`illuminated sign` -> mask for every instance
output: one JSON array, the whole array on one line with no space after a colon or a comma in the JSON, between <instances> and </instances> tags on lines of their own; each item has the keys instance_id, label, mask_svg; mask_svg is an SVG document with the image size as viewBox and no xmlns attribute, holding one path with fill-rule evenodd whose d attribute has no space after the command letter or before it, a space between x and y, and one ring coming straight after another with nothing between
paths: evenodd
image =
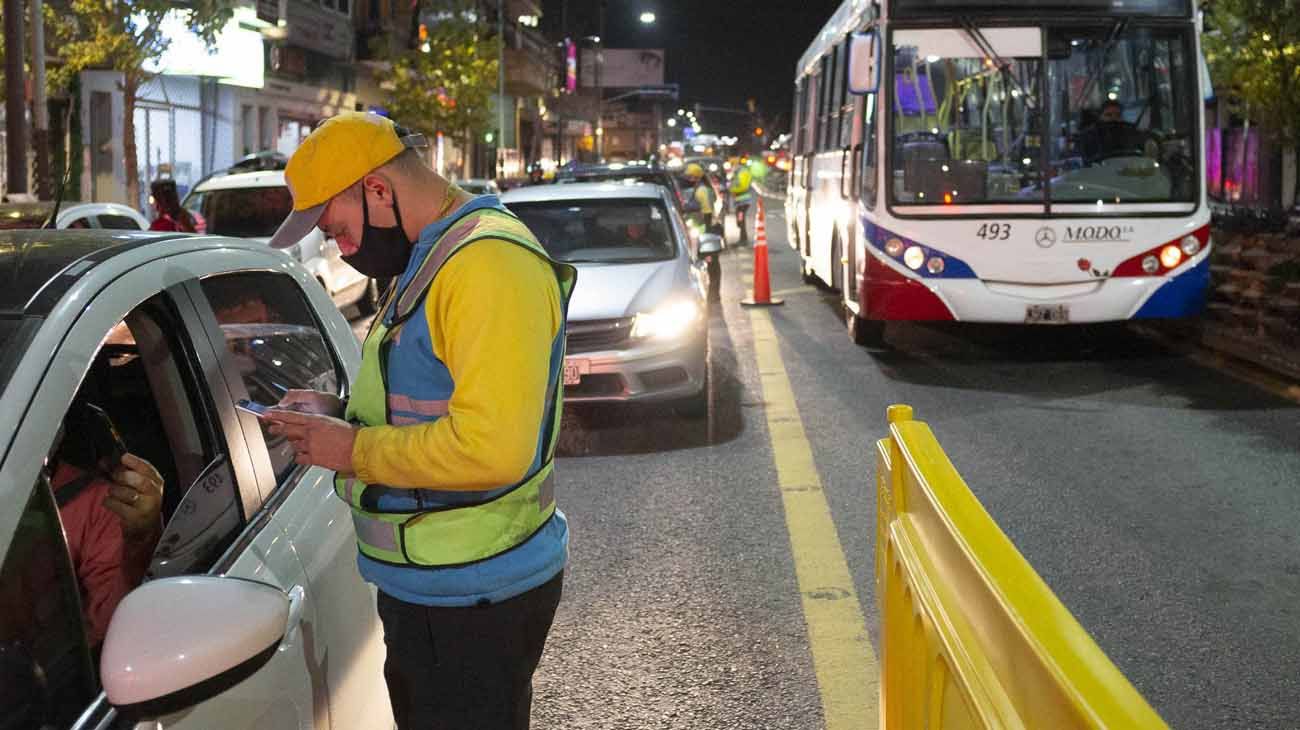
<instances>
[{"instance_id":1,"label":"illuminated sign","mask_svg":"<svg viewBox=\"0 0 1300 730\"><path fill-rule=\"evenodd\" d=\"M565 90L570 93L574 93L577 89L578 66L577 59L577 46L572 40L566 39L566 62L566 75Z\"/></svg>"}]
</instances>

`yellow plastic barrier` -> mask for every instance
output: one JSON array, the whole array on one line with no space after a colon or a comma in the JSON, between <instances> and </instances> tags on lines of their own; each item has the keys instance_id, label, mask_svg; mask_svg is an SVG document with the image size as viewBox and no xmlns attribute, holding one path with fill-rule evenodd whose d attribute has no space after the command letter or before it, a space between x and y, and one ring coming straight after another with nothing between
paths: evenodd
<instances>
[{"instance_id":1,"label":"yellow plastic barrier","mask_svg":"<svg viewBox=\"0 0 1300 730\"><path fill-rule=\"evenodd\" d=\"M1041 730L1167 728L1163 721L1099 648L988 515L947 458L927 424L913 420L910 406L889 407L890 437L878 442L875 577L881 624L881 728L887 730L982 728Z\"/></svg>"}]
</instances>

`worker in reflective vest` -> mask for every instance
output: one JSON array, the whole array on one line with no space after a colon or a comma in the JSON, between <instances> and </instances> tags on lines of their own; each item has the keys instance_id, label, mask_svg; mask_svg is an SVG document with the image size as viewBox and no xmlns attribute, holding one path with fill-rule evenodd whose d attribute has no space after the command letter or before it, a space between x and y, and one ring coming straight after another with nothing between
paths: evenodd
<instances>
[{"instance_id":1,"label":"worker in reflective vest","mask_svg":"<svg viewBox=\"0 0 1300 730\"><path fill-rule=\"evenodd\" d=\"M360 574L379 588L378 608L388 649L385 674L398 727L527 728L532 678L559 600L569 538L565 517L555 506L553 459L561 417L565 314L576 276L572 267L554 262L524 225L490 195L471 197L431 170L415 150L423 139L374 114L344 113L321 124L291 157L284 175L294 197L294 211L271 241L274 246L293 245L317 225L336 240L346 262L368 277L395 280L364 342L362 364L347 402L312 391L290 391L268 415L272 432L289 438L299 462L334 470L336 493L352 510L358 541Z\"/></svg>"},{"instance_id":2,"label":"worker in reflective vest","mask_svg":"<svg viewBox=\"0 0 1300 730\"><path fill-rule=\"evenodd\" d=\"M753 201L752 180L752 174L747 163L738 162L732 174L732 181L730 187L740 238L740 242L748 242L748 237L746 225L747 212Z\"/></svg>"},{"instance_id":3,"label":"worker in reflective vest","mask_svg":"<svg viewBox=\"0 0 1300 730\"><path fill-rule=\"evenodd\" d=\"M706 177L703 167L697 163L689 163L685 168L683 176L690 187L684 206L685 218L699 233L713 230L715 214L716 194Z\"/></svg>"}]
</instances>

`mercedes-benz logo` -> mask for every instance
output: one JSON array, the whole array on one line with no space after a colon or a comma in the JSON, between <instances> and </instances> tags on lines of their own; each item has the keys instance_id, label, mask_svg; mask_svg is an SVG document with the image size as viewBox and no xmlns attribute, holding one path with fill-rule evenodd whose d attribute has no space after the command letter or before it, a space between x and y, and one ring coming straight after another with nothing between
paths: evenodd
<instances>
[{"instance_id":1,"label":"mercedes-benz logo","mask_svg":"<svg viewBox=\"0 0 1300 730\"><path fill-rule=\"evenodd\" d=\"M1042 227L1035 233L1035 243L1042 248L1048 248L1054 245L1057 239L1055 231L1049 227Z\"/></svg>"}]
</instances>

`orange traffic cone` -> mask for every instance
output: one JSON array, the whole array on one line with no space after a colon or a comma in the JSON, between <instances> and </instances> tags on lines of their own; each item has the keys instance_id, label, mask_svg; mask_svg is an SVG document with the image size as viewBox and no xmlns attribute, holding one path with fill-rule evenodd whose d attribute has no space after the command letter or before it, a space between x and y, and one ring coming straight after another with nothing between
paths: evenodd
<instances>
[{"instance_id":1,"label":"orange traffic cone","mask_svg":"<svg viewBox=\"0 0 1300 730\"><path fill-rule=\"evenodd\" d=\"M754 256L754 266L752 296L741 301L742 306L776 306L785 303L780 299L771 298L768 253L768 247L765 222L765 211L762 196L757 199L755 240L753 246Z\"/></svg>"}]
</instances>

